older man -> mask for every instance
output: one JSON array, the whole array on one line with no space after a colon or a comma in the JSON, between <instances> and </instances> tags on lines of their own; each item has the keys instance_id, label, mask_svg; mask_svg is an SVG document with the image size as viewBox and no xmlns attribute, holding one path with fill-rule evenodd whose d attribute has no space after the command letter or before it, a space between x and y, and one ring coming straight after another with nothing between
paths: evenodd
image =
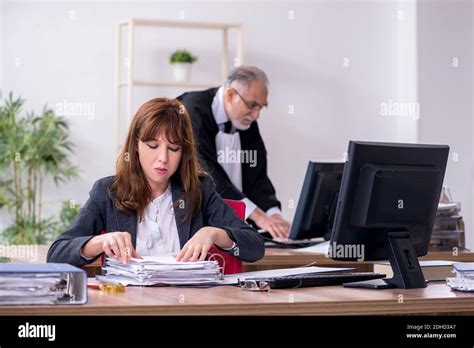
<instances>
[{"instance_id":1,"label":"older man","mask_svg":"<svg viewBox=\"0 0 474 348\"><path fill-rule=\"evenodd\" d=\"M202 162L213 177L216 183L218 191L223 198L229 199L240 200L246 203L246 211L245 218L250 219L259 227L266 230L275 238L287 238L290 224L281 216L281 205L276 196L275 190L267 174L267 155L263 140L260 134L257 122L262 108L267 107L268 81L266 74L260 69L252 66L241 66L232 71L223 86L201 91L197 91L185 93L177 98L186 106L192 120L193 128Z\"/></svg>"}]
</instances>

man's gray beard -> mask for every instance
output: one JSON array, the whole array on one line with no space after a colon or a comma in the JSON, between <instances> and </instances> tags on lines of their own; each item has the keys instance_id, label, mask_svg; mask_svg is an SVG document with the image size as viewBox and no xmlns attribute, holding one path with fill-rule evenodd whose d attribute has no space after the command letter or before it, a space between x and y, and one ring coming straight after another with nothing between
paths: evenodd
<instances>
[{"instance_id":1,"label":"man's gray beard","mask_svg":"<svg viewBox=\"0 0 474 348\"><path fill-rule=\"evenodd\" d=\"M231 120L232 125L237 129L243 131L248 130L252 124L253 123L247 124L249 125L244 125L241 123L235 120Z\"/></svg>"}]
</instances>

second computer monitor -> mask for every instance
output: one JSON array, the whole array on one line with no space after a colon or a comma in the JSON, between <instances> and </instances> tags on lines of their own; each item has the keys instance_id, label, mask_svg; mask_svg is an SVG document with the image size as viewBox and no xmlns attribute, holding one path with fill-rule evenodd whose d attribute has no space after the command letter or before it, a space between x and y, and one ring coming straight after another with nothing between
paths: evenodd
<instances>
[{"instance_id":1,"label":"second computer monitor","mask_svg":"<svg viewBox=\"0 0 474 348\"><path fill-rule=\"evenodd\" d=\"M447 163L449 147L444 145L432 145L389 143L377 143L353 141L349 142L348 157L343 175L329 251L330 257L337 260L380 260L389 259L395 277L385 280L386 285L408 288L417 288L426 286L417 258L427 253Z\"/></svg>"},{"instance_id":2,"label":"second computer monitor","mask_svg":"<svg viewBox=\"0 0 474 348\"><path fill-rule=\"evenodd\" d=\"M340 184L344 167L344 163L338 162L315 162L309 161L306 173L295 214L291 228L289 238L295 240L322 237L329 239L334 218Z\"/></svg>"}]
</instances>

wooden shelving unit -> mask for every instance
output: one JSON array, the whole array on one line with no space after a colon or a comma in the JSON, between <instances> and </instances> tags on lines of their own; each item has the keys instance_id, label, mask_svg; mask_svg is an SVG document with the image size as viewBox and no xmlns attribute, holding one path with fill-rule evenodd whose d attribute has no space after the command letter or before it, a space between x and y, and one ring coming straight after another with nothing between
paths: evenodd
<instances>
[{"instance_id":1,"label":"wooden shelving unit","mask_svg":"<svg viewBox=\"0 0 474 348\"><path fill-rule=\"evenodd\" d=\"M136 87L165 87L188 88L208 88L222 84L226 77L229 71L228 60L229 62L229 31L233 29L236 30L237 39L236 56L239 65L243 65L243 29L242 24L191 22L192 21L176 21L132 18L118 23L116 53L116 94L115 137L116 141L115 146L118 154L120 150L120 144L119 140L120 132L121 100L121 89L126 88L126 126L129 126L132 116L132 111L133 89ZM199 82L201 83L189 82L161 81L151 81L135 80L133 73L134 51L134 32L137 27L159 27L204 30L217 30L222 31L221 72L221 81ZM123 36L126 36L128 43L128 48L126 57L128 57L128 66L125 77L121 77L121 56ZM122 29L128 30L127 35L122 35Z\"/></svg>"}]
</instances>

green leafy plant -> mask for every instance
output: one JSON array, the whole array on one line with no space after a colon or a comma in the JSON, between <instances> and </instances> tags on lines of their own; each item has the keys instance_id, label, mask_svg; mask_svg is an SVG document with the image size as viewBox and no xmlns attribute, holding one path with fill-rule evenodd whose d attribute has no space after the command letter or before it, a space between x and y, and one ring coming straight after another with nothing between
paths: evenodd
<instances>
[{"instance_id":1,"label":"green leafy plant","mask_svg":"<svg viewBox=\"0 0 474 348\"><path fill-rule=\"evenodd\" d=\"M66 229L67 229L74 219L79 212L81 207L79 205L72 201L63 201L59 216L59 221L56 227L55 228L55 233L53 234L57 235L64 231Z\"/></svg>"},{"instance_id":2,"label":"green leafy plant","mask_svg":"<svg viewBox=\"0 0 474 348\"><path fill-rule=\"evenodd\" d=\"M0 106L0 208L7 208L14 221L2 234L10 242L16 244L42 244L52 239L59 222L51 218L43 219L43 186L47 177L51 177L57 186L78 177L78 168L70 163L69 157L73 152L73 144L68 140L69 132L69 124L63 117L56 116L52 110L45 107L40 115L36 115L32 112L22 116L20 114L25 101L20 98L16 98L10 93Z\"/></svg>"},{"instance_id":3,"label":"green leafy plant","mask_svg":"<svg viewBox=\"0 0 474 348\"><path fill-rule=\"evenodd\" d=\"M198 58L194 56L188 51L184 49L179 49L181 50L177 50L170 55L170 62L171 64L178 63L192 63L196 62Z\"/></svg>"}]
</instances>

